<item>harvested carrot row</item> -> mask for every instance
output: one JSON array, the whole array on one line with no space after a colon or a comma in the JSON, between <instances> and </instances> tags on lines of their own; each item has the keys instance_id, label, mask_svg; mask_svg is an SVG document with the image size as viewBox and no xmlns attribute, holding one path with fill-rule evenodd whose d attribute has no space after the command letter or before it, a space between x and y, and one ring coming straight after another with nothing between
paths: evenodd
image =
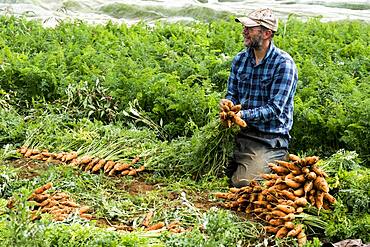
<instances>
[{"instance_id":1,"label":"harvested carrot row","mask_svg":"<svg viewBox=\"0 0 370 247\"><path fill-rule=\"evenodd\" d=\"M138 156L134 158L128 163L121 163L110 160L101 159L97 157L93 157L88 155L79 158L77 152L69 152L71 153L62 152L57 154L51 153L47 150L40 151L36 149L30 149L26 147L22 147L16 150L27 158L35 159L43 161L52 162L59 162L68 163L81 169L87 172L96 173L102 170L109 176L113 176L115 175L120 176L127 175L132 176L136 176L139 172L143 172L145 170L145 166L141 166L137 168L133 166L141 160Z\"/></svg>"}]
</instances>

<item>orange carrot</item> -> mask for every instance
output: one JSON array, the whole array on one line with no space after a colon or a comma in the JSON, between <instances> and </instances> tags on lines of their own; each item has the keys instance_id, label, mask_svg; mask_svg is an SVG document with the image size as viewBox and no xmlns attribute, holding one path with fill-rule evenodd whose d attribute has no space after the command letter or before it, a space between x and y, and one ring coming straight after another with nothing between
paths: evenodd
<instances>
[{"instance_id":1,"label":"orange carrot","mask_svg":"<svg viewBox=\"0 0 370 247\"><path fill-rule=\"evenodd\" d=\"M317 176L317 174L316 173L312 171L313 172L309 172L306 176L308 180L315 180Z\"/></svg>"},{"instance_id":2,"label":"orange carrot","mask_svg":"<svg viewBox=\"0 0 370 247\"><path fill-rule=\"evenodd\" d=\"M282 238L286 237L286 236L288 232L288 228L284 226L276 233L276 238Z\"/></svg>"},{"instance_id":3,"label":"orange carrot","mask_svg":"<svg viewBox=\"0 0 370 247\"><path fill-rule=\"evenodd\" d=\"M98 171L103 167L106 162L106 161L105 159L101 159L96 165L94 165L93 169L92 167L92 172L96 172Z\"/></svg>"},{"instance_id":4,"label":"orange carrot","mask_svg":"<svg viewBox=\"0 0 370 247\"><path fill-rule=\"evenodd\" d=\"M327 178L328 176L322 169L315 165L313 165L311 169L319 176L323 176L323 177Z\"/></svg>"},{"instance_id":5,"label":"orange carrot","mask_svg":"<svg viewBox=\"0 0 370 247\"><path fill-rule=\"evenodd\" d=\"M235 105L230 108L230 110L236 113L240 111L242 108L243 107L239 104L237 105Z\"/></svg>"},{"instance_id":6,"label":"orange carrot","mask_svg":"<svg viewBox=\"0 0 370 247\"><path fill-rule=\"evenodd\" d=\"M307 165L314 165L319 159L320 158L316 156L313 156L309 157L305 157L306 166Z\"/></svg>"},{"instance_id":7,"label":"orange carrot","mask_svg":"<svg viewBox=\"0 0 370 247\"><path fill-rule=\"evenodd\" d=\"M33 192L36 194L40 194L47 190L51 188L53 184L51 183L53 182L50 182L38 188Z\"/></svg>"},{"instance_id":8,"label":"orange carrot","mask_svg":"<svg viewBox=\"0 0 370 247\"><path fill-rule=\"evenodd\" d=\"M304 189L302 186L301 188L299 188L293 191L294 195L299 197L304 195L305 194Z\"/></svg>"},{"instance_id":9,"label":"orange carrot","mask_svg":"<svg viewBox=\"0 0 370 247\"><path fill-rule=\"evenodd\" d=\"M312 180L310 181L306 181L306 182L304 186L304 190L306 194L307 193L311 190L313 189L313 181Z\"/></svg>"},{"instance_id":10,"label":"orange carrot","mask_svg":"<svg viewBox=\"0 0 370 247\"><path fill-rule=\"evenodd\" d=\"M301 162L301 158L293 154L289 154L289 160L291 161L300 163Z\"/></svg>"},{"instance_id":11,"label":"orange carrot","mask_svg":"<svg viewBox=\"0 0 370 247\"><path fill-rule=\"evenodd\" d=\"M80 215L83 214L87 213L90 209L90 207L86 206L84 206L79 209L79 213Z\"/></svg>"},{"instance_id":12,"label":"orange carrot","mask_svg":"<svg viewBox=\"0 0 370 247\"><path fill-rule=\"evenodd\" d=\"M302 198L299 198L294 201L295 205L304 207L305 205L306 207L307 201L305 197L300 197Z\"/></svg>"},{"instance_id":13,"label":"orange carrot","mask_svg":"<svg viewBox=\"0 0 370 247\"><path fill-rule=\"evenodd\" d=\"M155 230L157 230L162 228L166 225L162 222L159 222L147 228L148 231Z\"/></svg>"},{"instance_id":14,"label":"orange carrot","mask_svg":"<svg viewBox=\"0 0 370 247\"><path fill-rule=\"evenodd\" d=\"M324 178L320 176L318 176L314 181L314 185L316 189L323 191L327 193L329 192L329 187L325 179L326 178Z\"/></svg>"},{"instance_id":15,"label":"orange carrot","mask_svg":"<svg viewBox=\"0 0 370 247\"><path fill-rule=\"evenodd\" d=\"M282 211L287 214L292 213L296 212L295 211L295 208L291 206L287 205L280 205L280 204L276 206L276 208Z\"/></svg>"},{"instance_id":16,"label":"orange carrot","mask_svg":"<svg viewBox=\"0 0 370 247\"><path fill-rule=\"evenodd\" d=\"M242 119L239 117L235 115L235 117L233 119L234 122L241 127L245 128L246 126L247 128L247 123Z\"/></svg>"},{"instance_id":17,"label":"orange carrot","mask_svg":"<svg viewBox=\"0 0 370 247\"><path fill-rule=\"evenodd\" d=\"M324 193L324 199L326 199L329 203L334 204L336 201L335 197L334 197L328 193Z\"/></svg>"},{"instance_id":18,"label":"orange carrot","mask_svg":"<svg viewBox=\"0 0 370 247\"><path fill-rule=\"evenodd\" d=\"M131 168L131 164L126 164L116 163L116 166L115 164L114 169L117 171L121 171L129 168L130 166Z\"/></svg>"},{"instance_id":19,"label":"orange carrot","mask_svg":"<svg viewBox=\"0 0 370 247\"><path fill-rule=\"evenodd\" d=\"M104 172L106 173L110 171L115 165L117 163L113 162L115 161L109 160L105 163L104 168Z\"/></svg>"},{"instance_id":20,"label":"orange carrot","mask_svg":"<svg viewBox=\"0 0 370 247\"><path fill-rule=\"evenodd\" d=\"M279 229L277 227L269 226L264 226L265 231L269 233L277 233Z\"/></svg>"},{"instance_id":21,"label":"orange carrot","mask_svg":"<svg viewBox=\"0 0 370 247\"><path fill-rule=\"evenodd\" d=\"M300 224L296 225L294 229L288 232L287 237L296 237L303 229L303 224Z\"/></svg>"}]
</instances>

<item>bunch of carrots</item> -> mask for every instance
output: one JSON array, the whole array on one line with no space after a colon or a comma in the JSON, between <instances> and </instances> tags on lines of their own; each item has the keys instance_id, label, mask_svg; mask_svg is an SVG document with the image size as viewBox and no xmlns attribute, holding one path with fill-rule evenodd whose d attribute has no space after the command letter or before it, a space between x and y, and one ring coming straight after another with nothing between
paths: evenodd
<instances>
[{"instance_id":1,"label":"bunch of carrots","mask_svg":"<svg viewBox=\"0 0 370 247\"><path fill-rule=\"evenodd\" d=\"M235 123L241 127L247 127L247 123L236 114L242 109L240 108L242 108L240 104L236 105L234 105L232 101L228 100L225 100L223 104L220 104L220 119L225 126L229 128Z\"/></svg>"},{"instance_id":2,"label":"bunch of carrots","mask_svg":"<svg viewBox=\"0 0 370 247\"><path fill-rule=\"evenodd\" d=\"M303 212L303 208L309 203L319 209L330 209L330 205L336 202L335 198L329 194L329 188L325 178L329 177L324 171L317 166L318 156L307 157L302 159L295 155L289 154L289 161L278 161L268 164L273 173L260 175L265 180L261 182L254 180L248 186L241 188L230 188L230 193L216 193L215 196L227 200L224 204L225 207L240 211L243 211L266 223L265 231L274 234L278 238L297 237L299 246L304 245L307 240L303 224L297 224L294 222L296 215Z\"/></svg>"},{"instance_id":3,"label":"bunch of carrots","mask_svg":"<svg viewBox=\"0 0 370 247\"><path fill-rule=\"evenodd\" d=\"M36 189L27 200L36 202L35 208L32 212L32 221L40 218L39 213L48 213L52 215L54 221L63 221L68 218L70 214L77 211L80 217L87 220L92 220L93 216L87 212L91 209L86 206L81 207L71 199L69 195L63 192L57 192L49 194L45 192L52 187L52 183L50 182Z\"/></svg>"},{"instance_id":4,"label":"bunch of carrots","mask_svg":"<svg viewBox=\"0 0 370 247\"><path fill-rule=\"evenodd\" d=\"M27 147L23 147L18 150L24 157L49 162L62 162L71 164L79 167L86 172L97 173L102 170L109 176L122 176L126 175L130 176L134 176L146 169L143 165L138 168L133 167L140 159L139 157L134 158L130 163L122 163L104 159L96 158L90 156L86 156L79 158L77 152L73 152L69 153L64 152L56 154L55 153L51 153L46 150L41 151L37 149L28 149Z\"/></svg>"}]
</instances>

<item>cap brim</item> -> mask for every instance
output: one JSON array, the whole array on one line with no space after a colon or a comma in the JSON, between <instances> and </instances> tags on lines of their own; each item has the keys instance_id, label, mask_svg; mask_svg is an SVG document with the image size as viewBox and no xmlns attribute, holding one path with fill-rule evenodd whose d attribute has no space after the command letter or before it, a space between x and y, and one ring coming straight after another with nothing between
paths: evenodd
<instances>
[{"instance_id":1,"label":"cap brim","mask_svg":"<svg viewBox=\"0 0 370 247\"><path fill-rule=\"evenodd\" d=\"M252 27L259 26L260 24L247 17L240 17L235 19L236 22L240 22L242 24L247 27Z\"/></svg>"}]
</instances>

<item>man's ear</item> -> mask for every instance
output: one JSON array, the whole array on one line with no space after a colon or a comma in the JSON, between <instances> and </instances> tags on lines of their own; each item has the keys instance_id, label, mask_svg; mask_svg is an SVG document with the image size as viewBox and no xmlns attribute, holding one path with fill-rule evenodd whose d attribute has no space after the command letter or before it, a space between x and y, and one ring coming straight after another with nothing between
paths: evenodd
<instances>
[{"instance_id":1,"label":"man's ear","mask_svg":"<svg viewBox=\"0 0 370 247\"><path fill-rule=\"evenodd\" d=\"M272 36L272 30L269 29L264 32L265 38L270 39Z\"/></svg>"}]
</instances>

